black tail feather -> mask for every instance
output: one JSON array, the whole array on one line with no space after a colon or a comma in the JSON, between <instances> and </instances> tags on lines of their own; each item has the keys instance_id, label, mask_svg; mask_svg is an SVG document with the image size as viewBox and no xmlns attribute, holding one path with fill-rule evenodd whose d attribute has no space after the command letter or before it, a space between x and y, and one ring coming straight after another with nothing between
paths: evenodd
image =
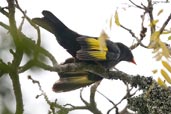
<instances>
[{"instance_id":1,"label":"black tail feather","mask_svg":"<svg viewBox=\"0 0 171 114\"><path fill-rule=\"evenodd\" d=\"M54 84L52 89L54 90L52 91L59 92L64 92L73 90L78 89L82 87L88 86L94 83L103 79L102 77L97 74L90 72L62 72L64 73L59 73L60 79Z\"/></svg>"},{"instance_id":2,"label":"black tail feather","mask_svg":"<svg viewBox=\"0 0 171 114\"><path fill-rule=\"evenodd\" d=\"M43 28L52 33L56 36L56 38L59 44L64 48L74 57L76 56L76 51L80 49L80 46L76 40L76 38L81 36L81 35L73 31L63 24L55 15L48 11L44 10L42 13L44 17L40 18L36 18L32 19L32 21Z\"/></svg>"}]
</instances>

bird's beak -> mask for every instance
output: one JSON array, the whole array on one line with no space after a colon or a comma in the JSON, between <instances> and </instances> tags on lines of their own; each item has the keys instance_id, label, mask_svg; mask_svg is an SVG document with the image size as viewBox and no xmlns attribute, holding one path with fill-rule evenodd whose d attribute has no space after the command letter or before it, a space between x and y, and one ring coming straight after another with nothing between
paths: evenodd
<instances>
[{"instance_id":1,"label":"bird's beak","mask_svg":"<svg viewBox=\"0 0 171 114\"><path fill-rule=\"evenodd\" d=\"M133 58L131 62L136 65L136 63L134 59Z\"/></svg>"}]
</instances>

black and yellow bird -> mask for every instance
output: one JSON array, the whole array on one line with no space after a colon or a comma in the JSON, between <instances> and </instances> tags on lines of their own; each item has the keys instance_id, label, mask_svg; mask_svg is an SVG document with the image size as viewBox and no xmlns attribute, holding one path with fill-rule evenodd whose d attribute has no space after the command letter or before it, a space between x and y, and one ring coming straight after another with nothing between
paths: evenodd
<instances>
[{"instance_id":1,"label":"black and yellow bird","mask_svg":"<svg viewBox=\"0 0 171 114\"><path fill-rule=\"evenodd\" d=\"M70 29L59 20L55 15L48 11L44 10L42 13L44 17L40 18L35 18L34 17L33 22L42 27L56 36L56 38L59 44L64 48L78 61L86 62L92 64L97 64L101 65L106 69L110 69L115 66L115 65L121 61L126 61L130 62L135 63L134 58L129 48L123 44L121 43L115 43L107 39L103 41L105 45L101 45L101 43L98 39L98 37L92 37L84 35L79 34L75 32ZM59 73L60 79L54 84L53 89L55 92L68 91L72 90L89 85L95 82L103 79L103 78L91 72L73 72L71 73Z\"/></svg>"}]
</instances>

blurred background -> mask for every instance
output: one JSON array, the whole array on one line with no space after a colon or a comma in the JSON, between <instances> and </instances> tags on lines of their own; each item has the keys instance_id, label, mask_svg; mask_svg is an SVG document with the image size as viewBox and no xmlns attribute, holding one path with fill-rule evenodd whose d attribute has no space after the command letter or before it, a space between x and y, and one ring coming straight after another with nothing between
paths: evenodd
<instances>
[{"instance_id":1,"label":"blurred background","mask_svg":"<svg viewBox=\"0 0 171 114\"><path fill-rule=\"evenodd\" d=\"M118 10L119 18L121 23L125 26L131 29L134 33L138 35L141 29L141 20L140 16L143 12L140 10L129 6L129 2L125 0L54 0L24 0L22 1L18 1L22 9L27 11L27 15L31 18L38 17L42 17L41 10L48 10L52 12L66 25L73 30L81 34L92 36L99 36L102 30L106 31L112 41L117 42L121 42L128 46L131 46L135 40L130 33L117 26L114 23L111 30L109 28L109 22L110 18L114 15L115 11ZM58 99L58 103L63 104L70 103L74 105L83 105L80 99L79 95L80 91L79 89L74 91L63 93L54 93L52 90L52 86L59 78L57 73L41 70L43 69L34 68L30 70L21 74L20 75L20 81L23 95L24 103L24 114L48 114L49 105L45 101L43 97L35 98L40 93L38 86L27 79L27 75L31 75L35 80L39 80L43 90L46 92L50 100L55 101L53 100ZM139 47L135 49L134 48L133 52L137 65L125 62L122 62L117 65L116 68L129 74L134 74L132 75L141 74L139 75L149 76L153 75L152 70L161 68L161 63L156 61L153 57L154 56L150 50L145 49L141 47ZM14 113L15 107L15 102L12 89L12 84L8 76L2 76L0 79L0 113L5 114L10 114ZM98 90L106 96L113 101L117 103L124 96L126 92L126 88L122 81L114 80L110 80L104 79L98 88ZM56 60L60 63L64 61L71 56L56 42L55 36L41 28L41 36L42 40L41 45L55 56ZM7 31L0 27L0 57L6 62L12 61L12 55L9 54L9 49L14 48L13 42L9 38L10 36ZM99 108L104 114L112 106L104 97L97 93L96 100ZM23 27L23 32L32 39L36 39L36 31L26 22ZM89 98L89 87L86 87L83 92L83 97L88 100ZM22 19L22 15L17 11L16 18L19 26ZM168 15L166 10L161 17L155 17L161 20L165 19ZM8 20L0 13L0 21L8 23ZM0 2L1 8L2 6L7 7L6 0L1 0ZM149 41L149 37L147 32L147 38L142 42L148 46ZM119 107L120 111L126 104L125 100ZM168 9L171 4L162 4L165 5L164 9ZM157 14L158 10L162 5L158 6L157 4L156 8L157 10L153 12ZM79 111L74 111L70 114L79 114ZM137 0L136 3L141 3L141 0ZM23 58L27 61L27 55ZM85 111L86 114L88 114L91 112ZM149 26L147 22L145 26ZM145 4L145 1L142 2Z\"/></svg>"}]
</instances>

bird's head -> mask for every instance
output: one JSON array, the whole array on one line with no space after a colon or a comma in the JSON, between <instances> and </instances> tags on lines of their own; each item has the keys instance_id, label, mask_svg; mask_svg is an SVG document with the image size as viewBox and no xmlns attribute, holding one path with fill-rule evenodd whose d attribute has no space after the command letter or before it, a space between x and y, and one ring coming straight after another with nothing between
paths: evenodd
<instances>
[{"instance_id":1,"label":"bird's head","mask_svg":"<svg viewBox=\"0 0 171 114\"><path fill-rule=\"evenodd\" d=\"M120 61L126 61L130 62L134 64L136 64L136 61L135 63L134 57L130 49L125 45L121 43L117 43L117 44L120 49L121 54L120 55Z\"/></svg>"}]
</instances>

